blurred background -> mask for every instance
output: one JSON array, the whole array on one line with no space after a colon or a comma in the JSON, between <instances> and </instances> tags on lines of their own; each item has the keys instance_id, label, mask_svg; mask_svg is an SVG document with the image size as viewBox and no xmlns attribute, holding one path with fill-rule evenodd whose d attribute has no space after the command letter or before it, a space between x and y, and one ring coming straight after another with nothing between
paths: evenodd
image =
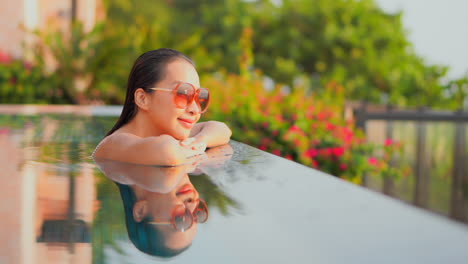
<instances>
[{"instance_id":1,"label":"blurred background","mask_svg":"<svg viewBox=\"0 0 468 264\"><path fill-rule=\"evenodd\" d=\"M466 1L338 0L257 0L242 1L232 0L164 0L157 1L123 0L33 0L13 1L1 0L0 22L0 102L4 108L25 104L52 105L122 105L125 96L126 80L134 60L143 52L163 47L169 47L185 53L196 62L202 85L213 92L213 102L204 119L225 121L233 130L233 138L255 147L416 204L462 220L466 219L467 183L466 152L468 92L467 19L462 12L468 8ZM4 116L3 123L11 122Z\"/></svg>"},{"instance_id":2,"label":"blurred background","mask_svg":"<svg viewBox=\"0 0 468 264\"><path fill-rule=\"evenodd\" d=\"M135 59L145 51L166 47L181 51L195 61L203 86L210 89L214 98L203 119L224 121L231 127L235 140L341 178L463 222L468 222L467 114L468 102L468 17L468 2L461 0L434 1L412 0L197 0L24 0L20 1L0 0L0 163L5 183L0 188L7 202L2 203L2 226L10 232L3 232L2 254L29 263L37 256L46 263L62 262L59 256L82 263L105 263L104 247L117 247L117 240L125 237L125 228L117 191L93 165L90 154L118 117L91 116L84 114L104 106L121 106L125 97L127 76ZM207 178L195 177L194 181L208 203L225 215L236 210L236 202ZM43 242L53 245L66 241L66 253L46 249ZM33 108L50 114L32 114Z\"/></svg>"}]
</instances>

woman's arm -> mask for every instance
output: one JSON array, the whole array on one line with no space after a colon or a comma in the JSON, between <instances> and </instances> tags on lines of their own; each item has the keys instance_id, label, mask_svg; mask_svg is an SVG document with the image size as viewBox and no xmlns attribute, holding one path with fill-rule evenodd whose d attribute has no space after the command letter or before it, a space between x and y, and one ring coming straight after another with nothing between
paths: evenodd
<instances>
[{"instance_id":1,"label":"woman's arm","mask_svg":"<svg viewBox=\"0 0 468 264\"><path fill-rule=\"evenodd\" d=\"M107 159L117 161L140 164L151 165L156 165L171 166L183 164L189 161L187 158L198 154L205 151L195 148L195 149L182 146L178 140L168 135L164 135L153 137L142 138L128 133L119 133L107 137L98 149L94 155L95 158Z\"/></svg>"},{"instance_id":2,"label":"woman's arm","mask_svg":"<svg viewBox=\"0 0 468 264\"><path fill-rule=\"evenodd\" d=\"M194 142L201 142L205 143L207 147L213 147L226 144L229 142L232 133L228 126L222 122L214 121L209 121L205 122L202 122L194 125L191 131L190 136L191 138L195 138Z\"/></svg>"}]
</instances>

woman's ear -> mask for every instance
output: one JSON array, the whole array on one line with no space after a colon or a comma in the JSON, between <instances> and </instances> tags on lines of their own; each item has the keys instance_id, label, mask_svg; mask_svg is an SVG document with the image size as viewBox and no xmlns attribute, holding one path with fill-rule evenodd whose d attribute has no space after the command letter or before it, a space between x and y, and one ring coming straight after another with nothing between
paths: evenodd
<instances>
[{"instance_id":1,"label":"woman's ear","mask_svg":"<svg viewBox=\"0 0 468 264\"><path fill-rule=\"evenodd\" d=\"M148 202L145 200L141 200L137 202L136 202L133 208L133 216L135 221L137 222L141 222L146 216L148 212Z\"/></svg>"},{"instance_id":2,"label":"woman's ear","mask_svg":"<svg viewBox=\"0 0 468 264\"><path fill-rule=\"evenodd\" d=\"M147 93L141 88L139 88L135 90L134 95L134 100L136 105L140 108L144 110L148 110L149 108L149 100L148 93Z\"/></svg>"}]
</instances>

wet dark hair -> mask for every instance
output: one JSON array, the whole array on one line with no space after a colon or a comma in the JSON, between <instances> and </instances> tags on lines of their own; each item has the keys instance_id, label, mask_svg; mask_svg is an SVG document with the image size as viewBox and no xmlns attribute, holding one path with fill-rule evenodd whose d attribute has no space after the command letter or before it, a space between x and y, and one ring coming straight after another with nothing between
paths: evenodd
<instances>
[{"instance_id":1,"label":"wet dark hair","mask_svg":"<svg viewBox=\"0 0 468 264\"><path fill-rule=\"evenodd\" d=\"M137 200L134 192L130 186L115 182L119 189L124 207L125 217L128 236L137 249L149 255L167 258L173 257L180 254L191 246L191 244L184 248L176 249L166 247L163 234L159 231L160 230L147 222L151 219L144 219L140 222L136 222L133 216L133 208Z\"/></svg>"},{"instance_id":2,"label":"wet dark hair","mask_svg":"<svg viewBox=\"0 0 468 264\"><path fill-rule=\"evenodd\" d=\"M163 80L166 74L166 65L178 59L182 59L190 63L195 66L194 62L187 56L175 50L166 48L159 49L146 52L139 56L135 62L130 72L127 84L126 97L122 112L114 127L105 135L108 136L133 119L138 110L134 100L134 93L139 88L147 89L153 86L160 81Z\"/></svg>"}]
</instances>

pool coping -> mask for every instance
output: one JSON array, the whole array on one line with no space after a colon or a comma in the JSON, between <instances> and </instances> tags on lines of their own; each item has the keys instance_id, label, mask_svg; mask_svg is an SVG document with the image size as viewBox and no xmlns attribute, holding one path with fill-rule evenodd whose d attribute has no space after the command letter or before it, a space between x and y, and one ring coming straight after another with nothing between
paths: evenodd
<instances>
[{"instance_id":1,"label":"pool coping","mask_svg":"<svg viewBox=\"0 0 468 264\"><path fill-rule=\"evenodd\" d=\"M85 116L119 116L122 110L122 106L116 105L39 105L27 104L23 105L13 104L0 104L0 114L14 114L31 115L52 113L71 114Z\"/></svg>"}]
</instances>

